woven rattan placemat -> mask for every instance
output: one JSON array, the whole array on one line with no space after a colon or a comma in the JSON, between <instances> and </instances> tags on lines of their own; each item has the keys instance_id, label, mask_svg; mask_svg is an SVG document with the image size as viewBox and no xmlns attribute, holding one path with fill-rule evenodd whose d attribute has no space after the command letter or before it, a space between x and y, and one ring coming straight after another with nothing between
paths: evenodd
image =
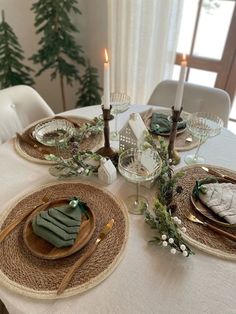
<instances>
[{"instance_id":1,"label":"woven rattan placemat","mask_svg":"<svg viewBox=\"0 0 236 314\"><path fill-rule=\"evenodd\" d=\"M30 161L42 164L53 164L53 162L44 159L45 149L48 154L50 153L57 155L58 153L56 147L45 146L41 144L36 142L39 148L35 148L27 143L15 137L15 146L16 150L21 156ZM103 134L99 134L97 135L93 135L83 140L80 144L79 151L91 150L95 150L101 146L102 146ZM33 130L38 123L44 121L50 120L53 118L46 118L33 123L25 129L23 130L22 134L27 137ZM87 122L91 122L91 120L75 116L69 116L70 120L76 122L79 126ZM60 155L65 158L71 157L66 151L60 150ZM42 153L41 148L43 151Z\"/></svg>"},{"instance_id":2,"label":"woven rattan placemat","mask_svg":"<svg viewBox=\"0 0 236 314\"><path fill-rule=\"evenodd\" d=\"M198 146L199 141L198 139L191 136L191 135L186 128L184 131L177 132L177 134L175 142L175 149L178 151L187 151L192 149ZM162 113L167 115L171 115L172 113L170 109L168 108L163 108L153 109L153 108L141 113L141 117L143 118L145 125L149 128L151 121L152 113L155 112ZM186 112L182 112L181 114L182 118L186 120L191 114ZM168 143L169 143L169 136L162 136L163 139ZM191 137L192 141L190 142L186 141L186 139ZM152 133L153 137L157 137L158 136Z\"/></svg>"},{"instance_id":3,"label":"woven rattan placemat","mask_svg":"<svg viewBox=\"0 0 236 314\"><path fill-rule=\"evenodd\" d=\"M44 186L28 195L8 208L1 220L2 227L7 226L16 216L20 215L25 210L40 203L43 196L47 192L52 192L51 200L64 197L79 196L94 211L96 223L96 229L89 243L82 249L78 252L68 257L53 261L41 259L34 256L27 249L23 241L22 233L25 220L9 234L5 240L0 245L0 280L4 285L18 293L35 298L48 299L58 298L56 291L62 279L73 264L76 261L88 250L95 241L98 236L101 229L112 217L115 221L112 229L107 235L90 258L78 269L64 293L58 297L66 297L83 292L97 285L113 272L120 261L126 245L128 234L128 216L127 211L123 202L115 198L111 193L92 184L79 182L61 182Z\"/></svg>"},{"instance_id":4,"label":"woven rattan placemat","mask_svg":"<svg viewBox=\"0 0 236 314\"><path fill-rule=\"evenodd\" d=\"M180 169L186 173L181 179L180 177L178 184L182 186L183 192L175 196L174 201L177 205L177 209L174 214L174 216L178 216L182 221L187 230L187 232L183 235L184 239L194 246L204 251L217 256L227 259L234 260L236 261L236 243L218 234L206 227L196 223L189 221L185 216L186 211L190 211L198 218L207 221L200 213L196 212L191 202L190 197L192 191L196 181L203 179L209 176L205 171L201 169L201 165L193 165L195 166L190 166ZM236 179L236 173L224 168L214 166L207 165L207 167L218 170L223 174L227 174ZM228 232L236 234L236 229L224 228ZM220 227L216 224L215 226ZM210 223L214 224L213 222Z\"/></svg>"}]
</instances>

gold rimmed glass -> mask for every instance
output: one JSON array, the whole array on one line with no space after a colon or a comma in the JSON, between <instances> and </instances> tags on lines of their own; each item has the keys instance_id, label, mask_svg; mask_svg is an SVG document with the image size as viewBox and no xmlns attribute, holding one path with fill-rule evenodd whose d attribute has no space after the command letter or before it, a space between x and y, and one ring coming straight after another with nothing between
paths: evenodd
<instances>
[{"instance_id":1,"label":"gold rimmed glass","mask_svg":"<svg viewBox=\"0 0 236 314\"><path fill-rule=\"evenodd\" d=\"M140 195L139 190L140 183L154 180L160 173L162 164L161 159L157 151L150 149L143 150L131 148L121 153L119 157L118 166L119 171L127 180L131 182L136 183L136 194L129 196L126 200L127 207L129 212L133 214L142 214L141 208L143 203L149 204L145 197Z\"/></svg>"},{"instance_id":2,"label":"gold rimmed glass","mask_svg":"<svg viewBox=\"0 0 236 314\"><path fill-rule=\"evenodd\" d=\"M222 119L216 116L209 113L203 112L199 112L192 114L188 120L187 121L187 127L188 131L192 134L192 136L200 140L196 151L194 155L187 155L185 159L186 164L190 165L191 164L203 163L205 162L204 158L199 156L199 150L202 143L206 141L209 137L213 137L219 134L220 133L223 126L223 122Z\"/></svg>"}]
</instances>

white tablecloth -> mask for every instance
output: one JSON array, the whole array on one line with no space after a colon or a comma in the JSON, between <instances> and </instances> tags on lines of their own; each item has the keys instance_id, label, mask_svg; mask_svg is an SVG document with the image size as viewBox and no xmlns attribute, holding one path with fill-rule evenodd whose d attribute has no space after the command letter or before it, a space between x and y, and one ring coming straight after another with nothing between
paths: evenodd
<instances>
[{"instance_id":1,"label":"white tablecloth","mask_svg":"<svg viewBox=\"0 0 236 314\"><path fill-rule=\"evenodd\" d=\"M166 249L149 245L148 241L152 236L152 230L145 224L142 216L130 215L130 234L124 257L114 272L104 281L99 285L83 294L60 300L36 300L13 293L1 285L0 290L0 297L10 313L41 314L45 313L70 314L80 313L84 314L103 313L121 314L156 313L236 313L236 263L220 259L202 252L195 249L196 255L189 258L184 258L179 255L173 255ZM15 151L12 140L0 146L0 213L11 203L13 198L18 197L33 188L55 180L48 172L48 166L31 163L18 155ZM205 157L207 163L226 167L236 170L236 136L224 128L220 135L207 141L200 149L201 154ZM132 184L127 184L123 178L119 176L119 179L107 188L120 197L125 197L134 188ZM68 112L70 114L91 118L101 113L99 106L79 109ZM134 111L143 111L148 107L140 106L134 106L126 112L121 114L118 119L118 126L123 125L129 114ZM190 152L186 152L182 155L182 161L180 166L184 165L183 157ZM110 121L110 127L114 129L114 121ZM99 184L96 178L92 180Z\"/></svg>"}]
</instances>

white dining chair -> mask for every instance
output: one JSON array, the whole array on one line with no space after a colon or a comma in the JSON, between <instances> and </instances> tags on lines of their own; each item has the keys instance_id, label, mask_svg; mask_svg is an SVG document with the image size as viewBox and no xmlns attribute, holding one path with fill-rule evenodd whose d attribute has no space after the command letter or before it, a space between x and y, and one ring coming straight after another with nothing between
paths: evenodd
<instances>
[{"instance_id":1,"label":"white dining chair","mask_svg":"<svg viewBox=\"0 0 236 314\"><path fill-rule=\"evenodd\" d=\"M37 91L30 87L25 85L19 85L0 90L0 144L4 142L14 136L16 132L20 132L22 130L27 126L33 122L46 117L53 116L54 112L38 93Z\"/></svg>"},{"instance_id":2,"label":"white dining chair","mask_svg":"<svg viewBox=\"0 0 236 314\"><path fill-rule=\"evenodd\" d=\"M221 89L217 88L208 87L185 82L184 84L183 103L182 101L183 110L191 113L196 112L208 112L218 116L223 120L225 128L227 127L231 108L231 103L230 98L227 92ZM177 89L178 81L170 80L166 80L159 83L156 87L148 102L149 105L156 105L160 106L169 107L173 106Z\"/></svg>"}]
</instances>

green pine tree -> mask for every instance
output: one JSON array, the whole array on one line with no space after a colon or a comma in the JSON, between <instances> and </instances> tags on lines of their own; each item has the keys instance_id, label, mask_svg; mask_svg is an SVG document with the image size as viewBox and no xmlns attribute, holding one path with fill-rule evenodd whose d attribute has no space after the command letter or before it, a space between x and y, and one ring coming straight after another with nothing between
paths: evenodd
<instances>
[{"instance_id":1,"label":"green pine tree","mask_svg":"<svg viewBox=\"0 0 236 314\"><path fill-rule=\"evenodd\" d=\"M75 64L84 66L85 62L83 55L82 47L76 43L72 35L75 32L79 32L77 28L71 23L69 15L72 12L76 14L81 14L80 10L76 7L77 3L77 0L39 0L33 4L31 8L35 14L35 21L36 33L41 34L41 38L39 42L40 47L37 53L34 54L31 58L35 64L41 64L41 68L36 75L38 76L46 70L52 70L51 75L51 80L55 79L59 74L63 108L63 110L66 110L66 106L64 86L64 81L66 78L66 83L72 85L74 80L79 80L79 71Z\"/></svg>"},{"instance_id":2,"label":"green pine tree","mask_svg":"<svg viewBox=\"0 0 236 314\"><path fill-rule=\"evenodd\" d=\"M23 64L21 60L24 60L23 51L13 30L9 24L5 21L4 12L2 10L2 21L0 24L0 65L1 63L0 72L0 84L1 88L6 88L12 86L21 84L28 85L33 85L35 81L31 78L30 74L33 70L29 67Z\"/></svg>"},{"instance_id":3,"label":"green pine tree","mask_svg":"<svg viewBox=\"0 0 236 314\"><path fill-rule=\"evenodd\" d=\"M77 95L79 95L79 98L76 104L79 107L96 105L101 104L101 97L99 91L102 91L102 89L99 85L98 80L98 72L96 68L92 67L89 60L88 61L87 59L85 72L81 79L81 83L79 91L78 90Z\"/></svg>"}]
</instances>

